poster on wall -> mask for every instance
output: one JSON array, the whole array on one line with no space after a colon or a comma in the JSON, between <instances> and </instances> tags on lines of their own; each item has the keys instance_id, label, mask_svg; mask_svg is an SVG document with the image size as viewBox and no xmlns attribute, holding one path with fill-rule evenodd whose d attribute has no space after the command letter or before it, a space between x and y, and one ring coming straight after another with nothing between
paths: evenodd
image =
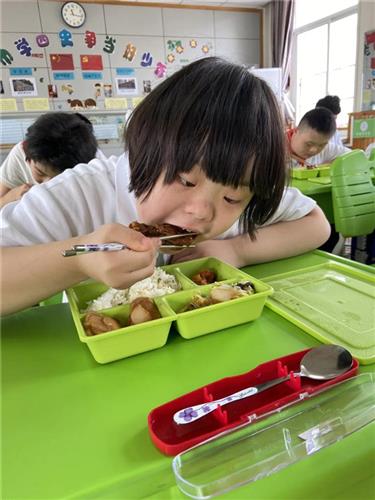
<instances>
[{"instance_id":1,"label":"poster on wall","mask_svg":"<svg viewBox=\"0 0 375 500\"><path fill-rule=\"evenodd\" d=\"M137 79L134 77L123 77L119 78L116 78L116 86L117 94L120 95L137 95L138 91L137 88Z\"/></svg>"},{"instance_id":2,"label":"poster on wall","mask_svg":"<svg viewBox=\"0 0 375 500\"><path fill-rule=\"evenodd\" d=\"M364 48L363 75L362 104L362 111L375 110L375 30L365 33Z\"/></svg>"},{"instance_id":3,"label":"poster on wall","mask_svg":"<svg viewBox=\"0 0 375 500\"><path fill-rule=\"evenodd\" d=\"M17 78L9 78L12 96L16 97L25 96L38 96L35 78L31 77L19 77Z\"/></svg>"}]
</instances>

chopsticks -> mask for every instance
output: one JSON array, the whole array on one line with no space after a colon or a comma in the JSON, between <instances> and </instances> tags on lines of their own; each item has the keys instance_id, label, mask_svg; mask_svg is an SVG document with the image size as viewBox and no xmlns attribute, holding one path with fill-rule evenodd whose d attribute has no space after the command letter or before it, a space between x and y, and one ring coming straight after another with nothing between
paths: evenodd
<instances>
[{"instance_id":1,"label":"chopsticks","mask_svg":"<svg viewBox=\"0 0 375 500\"><path fill-rule=\"evenodd\" d=\"M130 248L127 245L115 242L110 243L96 244L85 244L73 245L71 249L69 249L62 251L62 255L65 257L80 255L96 252L108 252L119 251ZM189 236L194 236L199 233L186 233L184 234L179 234L159 237L161 241L166 241L180 237ZM159 247L162 249L173 249L192 248L196 246L194 244L184 245L165 245L163 244Z\"/></svg>"}]
</instances>

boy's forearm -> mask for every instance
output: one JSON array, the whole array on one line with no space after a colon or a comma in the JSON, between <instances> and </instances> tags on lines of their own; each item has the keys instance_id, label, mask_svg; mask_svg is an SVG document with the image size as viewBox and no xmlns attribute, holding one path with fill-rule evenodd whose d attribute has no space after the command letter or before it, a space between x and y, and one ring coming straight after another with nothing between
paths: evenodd
<instances>
[{"instance_id":1,"label":"boy's forearm","mask_svg":"<svg viewBox=\"0 0 375 500\"><path fill-rule=\"evenodd\" d=\"M57 242L34 246L1 248L1 281L2 285L1 296L1 314L6 315L37 303L41 300L54 294L86 278L77 268L75 258L68 259L62 258L61 251L75 243L75 239L67 242Z\"/></svg>"},{"instance_id":2,"label":"boy's forearm","mask_svg":"<svg viewBox=\"0 0 375 500\"><path fill-rule=\"evenodd\" d=\"M324 214L318 206L311 213L300 219L292 221L276 223L259 229L257 233L257 237L255 241L251 241L249 235L239 236L233 239L241 266L280 259L300 254L315 249L324 243L328 238L330 234L330 226Z\"/></svg>"}]
</instances>

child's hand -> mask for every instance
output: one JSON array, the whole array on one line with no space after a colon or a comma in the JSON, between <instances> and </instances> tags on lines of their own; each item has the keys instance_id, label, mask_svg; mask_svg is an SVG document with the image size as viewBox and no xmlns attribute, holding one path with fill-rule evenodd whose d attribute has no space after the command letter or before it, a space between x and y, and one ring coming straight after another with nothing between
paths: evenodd
<instances>
[{"instance_id":1,"label":"child's hand","mask_svg":"<svg viewBox=\"0 0 375 500\"><path fill-rule=\"evenodd\" d=\"M4 194L0 199L0 207L2 207L7 204L11 202L19 200L32 186L28 184L23 184L21 185L11 189Z\"/></svg>"},{"instance_id":2,"label":"child's hand","mask_svg":"<svg viewBox=\"0 0 375 500\"><path fill-rule=\"evenodd\" d=\"M77 270L89 277L104 283L108 286L121 289L126 288L138 281L150 276L154 272L157 253L160 245L160 240L155 238L151 239L144 236L140 233L120 224L107 224L95 231L79 238L76 244L102 243L117 242L128 245L129 249L113 252L96 252L79 256L71 257L76 262Z\"/></svg>"},{"instance_id":3,"label":"child's hand","mask_svg":"<svg viewBox=\"0 0 375 500\"><path fill-rule=\"evenodd\" d=\"M193 248L188 248L181 251L174 255L171 260L174 263L205 257L215 257L236 267L241 267L245 264L241 262L236 250L236 246L231 238L226 240L208 240L198 244Z\"/></svg>"}]
</instances>

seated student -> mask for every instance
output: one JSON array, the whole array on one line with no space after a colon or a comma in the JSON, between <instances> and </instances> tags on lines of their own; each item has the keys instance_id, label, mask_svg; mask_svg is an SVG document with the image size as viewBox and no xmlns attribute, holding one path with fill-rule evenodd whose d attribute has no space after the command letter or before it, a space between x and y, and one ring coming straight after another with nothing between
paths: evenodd
<instances>
[{"instance_id":1,"label":"seated student","mask_svg":"<svg viewBox=\"0 0 375 500\"><path fill-rule=\"evenodd\" d=\"M97 148L97 143L91 122L85 117L77 113L52 112L40 116L28 129L24 141L14 146L0 168L0 207L12 201L19 200L33 185L45 182L59 174L68 168L72 168L79 163L87 163L96 156Z\"/></svg>"},{"instance_id":2,"label":"seated student","mask_svg":"<svg viewBox=\"0 0 375 500\"><path fill-rule=\"evenodd\" d=\"M321 99L317 102L315 107L323 107L329 109L334 115L336 120L341 111L340 98L337 96L328 95ZM330 141L339 146L343 146L342 138L338 130L336 130L335 134L331 137Z\"/></svg>"},{"instance_id":3,"label":"seated student","mask_svg":"<svg viewBox=\"0 0 375 500\"><path fill-rule=\"evenodd\" d=\"M372 142L366 147L365 154L368 158L373 159L375 159L375 151L374 153L375 147L375 142Z\"/></svg>"},{"instance_id":4,"label":"seated student","mask_svg":"<svg viewBox=\"0 0 375 500\"><path fill-rule=\"evenodd\" d=\"M66 171L49 182L33 187L19 202L6 205L1 212L3 286L2 313L10 313L36 303L42 299L90 277L120 290L151 275L155 268L160 242L159 238L148 238L127 226L134 220L147 224L170 223L199 233L195 248L188 248L174 255L174 260L185 260L202 256L214 256L238 267L299 254L318 247L329 237L329 224L316 202L293 188L286 188L285 143L282 121L273 92L266 83L241 66L213 57L198 60L184 67L160 83L133 111L125 132L125 152L118 158L96 159ZM117 242L127 245L128 249L112 252L99 252L65 258L60 253L76 244Z\"/></svg>"},{"instance_id":5,"label":"seated student","mask_svg":"<svg viewBox=\"0 0 375 500\"><path fill-rule=\"evenodd\" d=\"M336 126L335 117L331 111L322 107L313 109L308 112L304 115L296 128L288 130L286 134L289 149L290 161L292 167L304 166L313 168L318 165L332 162L337 157L350 151L350 149L330 142L336 130Z\"/></svg>"}]
</instances>

